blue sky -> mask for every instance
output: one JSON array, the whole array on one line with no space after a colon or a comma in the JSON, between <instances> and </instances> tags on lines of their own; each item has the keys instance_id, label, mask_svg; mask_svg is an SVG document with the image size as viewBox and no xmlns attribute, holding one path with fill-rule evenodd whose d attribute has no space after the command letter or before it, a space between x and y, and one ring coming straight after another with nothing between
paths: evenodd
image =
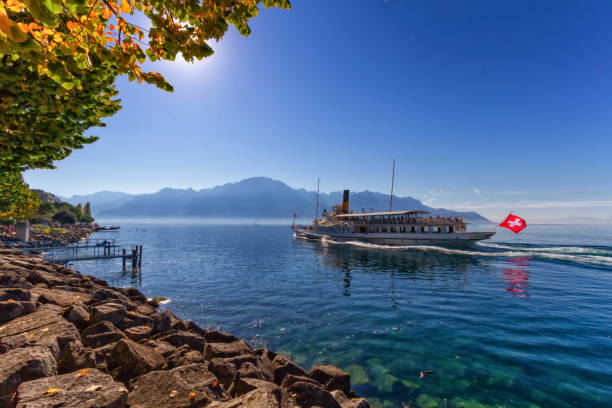
<instances>
[{"instance_id":1,"label":"blue sky","mask_svg":"<svg viewBox=\"0 0 612 408\"><path fill-rule=\"evenodd\" d=\"M252 22L253 34L246 39L233 31L215 47L216 53L208 60L195 64L181 62L150 64L151 69L163 72L175 86L174 94L123 80L118 83L124 108L102 128L90 131L102 139L58 163L58 170L35 170L25 174L30 185L63 195L108 190L142 193L167 187L199 189L258 175L279 179L294 187L314 188L320 175L324 192L342 189L388 191L392 159L397 158L396 193L414 196L433 206L473 208L493 218L513 209L538 218L585 215L610 218L612 214L612 139L612 3L601 1L525 1L293 0L293 11L265 10Z\"/></svg>"}]
</instances>

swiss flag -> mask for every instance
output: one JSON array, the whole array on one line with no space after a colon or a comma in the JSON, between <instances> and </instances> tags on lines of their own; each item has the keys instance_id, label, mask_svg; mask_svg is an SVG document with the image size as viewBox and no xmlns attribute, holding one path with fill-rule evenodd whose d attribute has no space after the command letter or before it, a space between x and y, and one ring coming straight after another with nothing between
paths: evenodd
<instances>
[{"instance_id":1,"label":"swiss flag","mask_svg":"<svg viewBox=\"0 0 612 408\"><path fill-rule=\"evenodd\" d=\"M513 214L509 214L504 221L502 221L498 226L506 228L516 233L518 233L524 229L527 225L524 219L520 217Z\"/></svg>"}]
</instances>

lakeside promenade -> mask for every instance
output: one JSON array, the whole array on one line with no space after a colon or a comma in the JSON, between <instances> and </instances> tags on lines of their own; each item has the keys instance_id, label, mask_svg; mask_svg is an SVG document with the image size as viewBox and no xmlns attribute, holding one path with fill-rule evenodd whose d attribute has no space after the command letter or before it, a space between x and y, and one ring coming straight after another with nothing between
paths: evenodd
<instances>
[{"instance_id":1,"label":"lakeside promenade","mask_svg":"<svg viewBox=\"0 0 612 408\"><path fill-rule=\"evenodd\" d=\"M147 299L138 289L111 287L104 281L63 266L47 263L41 258L26 255L18 249L0 248L0 407L34 408L54 406L88 408L154 407L275 408L366 408L370 406L365 399L357 397L351 389L349 375L335 366L316 366L308 371L284 357L266 349L254 350L244 341L230 334L201 328L191 321L178 318L170 311L158 312L158 302Z\"/></svg>"}]
</instances>

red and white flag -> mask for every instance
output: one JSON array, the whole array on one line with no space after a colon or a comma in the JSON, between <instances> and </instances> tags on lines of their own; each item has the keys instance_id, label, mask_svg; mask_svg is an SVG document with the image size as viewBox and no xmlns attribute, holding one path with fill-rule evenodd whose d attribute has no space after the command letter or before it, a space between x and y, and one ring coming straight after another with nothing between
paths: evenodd
<instances>
[{"instance_id":1,"label":"red and white flag","mask_svg":"<svg viewBox=\"0 0 612 408\"><path fill-rule=\"evenodd\" d=\"M513 214L509 214L499 225L501 227L507 228L515 233L519 233L527 226L526 221L522 218Z\"/></svg>"}]
</instances>

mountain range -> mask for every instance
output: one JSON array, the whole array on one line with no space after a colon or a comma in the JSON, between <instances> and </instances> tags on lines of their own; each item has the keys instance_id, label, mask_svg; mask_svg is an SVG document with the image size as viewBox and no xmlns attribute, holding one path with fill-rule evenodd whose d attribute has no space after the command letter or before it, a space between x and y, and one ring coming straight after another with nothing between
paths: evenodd
<instances>
[{"instance_id":1,"label":"mountain range","mask_svg":"<svg viewBox=\"0 0 612 408\"><path fill-rule=\"evenodd\" d=\"M64 200L70 203L75 204L89 201L95 216L99 217L110 216L125 216L129 217L160 216L171 217L186 216L245 217L292 217L294 213L303 218L313 217L315 210L316 192L303 189L293 189L283 182L265 177L254 177L239 181L197 191L193 189L179 189L165 188L155 193L137 195L119 192L104 191L86 195L75 195ZM393 210L419 210L428 211L440 216L463 216L472 222L490 222L476 212L461 212L429 207L413 197L399 197L393 196ZM389 195L377 192L364 191L351 193L350 208L356 212L385 211L389 210ZM319 210L331 209L332 205L341 204L343 194L339 191L319 194Z\"/></svg>"}]
</instances>

